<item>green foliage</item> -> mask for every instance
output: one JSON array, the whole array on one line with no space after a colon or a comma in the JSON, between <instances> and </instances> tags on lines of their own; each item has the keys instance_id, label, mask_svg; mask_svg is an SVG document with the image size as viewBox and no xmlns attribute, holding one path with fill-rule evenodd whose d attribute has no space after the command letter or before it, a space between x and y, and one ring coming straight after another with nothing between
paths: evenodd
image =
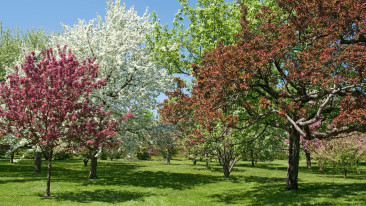
<instances>
[{"instance_id":1,"label":"green foliage","mask_svg":"<svg viewBox=\"0 0 366 206\"><path fill-rule=\"evenodd\" d=\"M178 149L174 147L172 148L170 148L169 151L170 158L172 159L172 158L177 156L178 154ZM166 151L167 150L161 150L161 153L164 159L165 159L167 154Z\"/></svg>"},{"instance_id":2,"label":"green foliage","mask_svg":"<svg viewBox=\"0 0 366 206\"><path fill-rule=\"evenodd\" d=\"M153 14L153 20L156 25L148 37L150 49L154 54L159 66L168 69L170 73L176 73L191 74L191 63L198 63L203 57L205 51L215 48L218 39L225 44L230 44L234 43L234 34L240 31L239 19L240 15L240 5L233 2L227 2L223 0L199 0L196 7L191 7L188 0L180 0L181 7L176 14L173 23L173 28L169 29L167 25L161 25L156 14ZM185 26L188 21L188 27Z\"/></svg>"},{"instance_id":3,"label":"green foliage","mask_svg":"<svg viewBox=\"0 0 366 206\"><path fill-rule=\"evenodd\" d=\"M196 6L192 7L189 0L180 0L181 7L177 12L173 21L173 28L170 28L166 25L161 25L157 15L153 12L153 20L155 27L148 36L148 42L150 49L153 53L159 67L167 68L170 73L178 73L190 75L192 71L191 64L200 62L206 51L216 48L218 40L225 45L232 45L235 41L234 37L241 29L239 22L241 14L241 5L235 1L219 0L198 0ZM245 0L241 2L248 6L248 18L253 19L250 24L254 28L260 24L252 17L260 11L261 6L265 5L277 11L279 10L275 0L271 0Z\"/></svg>"},{"instance_id":4,"label":"green foliage","mask_svg":"<svg viewBox=\"0 0 366 206\"><path fill-rule=\"evenodd\" d=\"M137 152L136 155L137 159L140 160L150 160L150 154L146 151L139 151L141 152Z\"/></svg>"},{"instance_id":5,"label":"green foliage","mask_svg":"<svg viewBox=\"0 0 366 206\"><path fill-rule=\"evenodd\" d=\"M104 151L102 151L99 156L100 159L103 160L107 160L108 156L106 152Z\"/></svg>"},{"instance_id":6,"label":"green foliage","mask_svg":"<svg viewBox=\"0 0 366 206\"><path fill-rule=\"evenodd\" d=\"M366 152L366 136L361 133L352 133L344 135L338 136L338 138L327 140L317 140L317 139L310 141L309 150L312 156L313 157L322 164L322 169L333 167L333 169L336 169L345 173L345 177L347 176L347 172L352 171L358 171L359 164L364 157Z\"/></svg>"},{"instance_id":7,"label":"green foliage","mask_svg":"<svg viewBox=\"0 0 366 206\"><path fill-rule=\"evenodd\" d=\"M24 56L32 50L39 50L46 49L46 45L50 37L49 33L42 29L34 29L36 28L29 29L25 32L23 32L17 28L3 28L0 21L0 81L4 80L6 72L6 68L13 68L16 63L24 58Z\"/></svg>"},{"instance_id":8,"label":"green foliage","mask_svg":"<svg viewBox=\"0 0 366 206\"><path fill-rule=\"evenodd\" d=\"M54 160L65 160L72 159L73 157L72 153L67 151L57 151L59 152L55 152L54 156Z\"/></svg>"},{"instance_id":9,"label":"green foliage","mask_svg":"<svg viewBox=\"0 0 366 206\"><path fill-rule=\"evenodd\" d=\"M4 29L1 22L0 23L0 81L3 81L5 76L5 67L9 67L13 66L13 64L18 57L20 53L21 38L20 31L19 29L8 28Z\"/></svg>"}]
</instances>

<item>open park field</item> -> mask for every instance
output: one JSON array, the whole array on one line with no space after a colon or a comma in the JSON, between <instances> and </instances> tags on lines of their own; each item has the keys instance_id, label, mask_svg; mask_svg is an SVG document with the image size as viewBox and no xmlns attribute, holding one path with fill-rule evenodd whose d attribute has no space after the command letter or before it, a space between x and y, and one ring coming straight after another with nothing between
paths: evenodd
<instances>
[{"instance_id":1,"label":"open park field","mask_svg":"<svg viewBox=\"0 0 366 206\"><path fill-rule=\"evenodd\" d=\"M285 183L287 162L283 160L268 162L259 162L253 169L248 162L240 161L234 169L229 179L225 179L218 162L212 162L209 170L205 169L204 162L198 162L194 166L190 160L172 160L171 165L166 165L166 161L137 161L133 162L119 161L99 161L98 168L98 179L88 180L89 167L84 167L81 160L65 160L54 161L51 189L53 195L49 198L44 198L47 169L44 161L41 175L33 175L33 160L25 160L12 164L8 163L8 159L0 159L0 205L113 205L366 205L366 163L362 164L360 168L361 174L350 173L348 178L344 180L342 172L334 172L330 167L326 173L319 173L315 164L312 169L306 169L305 162L300 161L299 186L299 191L285 191Z\"/></svg>"}]
</instances>

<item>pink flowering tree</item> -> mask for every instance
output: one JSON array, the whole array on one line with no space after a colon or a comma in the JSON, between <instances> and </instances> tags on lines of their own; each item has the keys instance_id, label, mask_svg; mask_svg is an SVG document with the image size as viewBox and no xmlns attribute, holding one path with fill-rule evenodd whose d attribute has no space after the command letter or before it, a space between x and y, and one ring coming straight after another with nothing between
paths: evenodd
<instances>
[{"instance_id":1,"label":"pink flowering tree","mask_svg":"<svg viewBox=\"0 0 366 206\"><path fill-rule=\"evenodd\" d=\"M15 73L8 75L8 83L2 82L0 88L0 127L2 135L13 134L19 138L26 138L34 145L39 146L42 150L48 161L48 169L46 193L46 197L50 197L51 166L54 148L63 142L74 143L76 139L88 136L98 140L105 139L110 140L115 134L114 130L116 123L107 119L110 112L104 112L98 107L91 107L88 103L88 96L94 89L98 89L105 85L105 80L95 80L98 70L98 66L94 63L95 59L89 59L79 63L69 49L69 54L65 54L66 46L62 51L59 47L58 52L59 57L57 58L52 49L44 51L40 60L38 60L34 52L25 58L20 70L15 67ZM95 116L102 117L103 121L96 121Z\"/></svg>"},{"instance_id":2,"label":"pink flowering tree","mask_svg":"<svg viewBox=\"0 0 366 206\"><path fill-rule=\"evenodd\" d=\"M101 109L102 105L100 105L97 107L89 107L87 102L83 105L86 106L86 112L82 111L77 112L71 117L76 121L68 132L72 132L72 146L75 151L87 153L86 157L91 159L90 164L89 179L97 178L97 158L99 153L102 152L102 148L110 148L118 145L121 142L115 138L114 139L115 134L112 135L109 133L111 128L115 128L117 124L127 120L134 117L131 108L128 113L122 116L122 118L117 121L111 121L107 118L110 116L112 110L105 112ZM83 129L87 130L83 133L78 132Z\"/></svg>"},{"instance_id":3,"label":"pink flowering tree","mask_svg":"<svg viewBox=\"0 0 366 206\"><path fill-rule=\"evenodd\" d=\"M319 164L319 170L323 171L324 166L327 164L331 164L333 167L343 171L344 173L344 178L346 178L349 171L354 170L358 170L359 162L363 156L366 152L366 138L365 134L355 132L346 134L341 135L336 138L328 140L324 140L314 139L310 141L307 148L313 157L318 160Z\"/></svg>"},{"instance_id":4,"label":"pink flowering tree","mask_svg":"<svg viewBox=\"0 0 366 206\"><path fill-rule=\"evenodd\" d=\"M305 139L303 136L300 136L300 143L305 154L307 166L307 168L311 169L311 154L309 150L310 144L313 142L319 143L317 142L320 140L316 139L313 141ZM310 132L319 131L317 130L321 129L322 122L321 120L314 123L309 126L309 130ZM318 163L320 163L319 165L321 166L321 162Z\"/></svg>"},{"instance_id":5,"label":"pink flowering tree","mask_svg":"<svg viewBox=\"0 0 366 206\"><path fill-rule=\"evenodd\" d=\"M311 142L311 140L307 140L301 136L300 137L300 143L302 146L303 151L305 154L307 166L308 170L309 169L311 168L311 155L309 151L309 146Z\"/></svg>"}]
</instances>

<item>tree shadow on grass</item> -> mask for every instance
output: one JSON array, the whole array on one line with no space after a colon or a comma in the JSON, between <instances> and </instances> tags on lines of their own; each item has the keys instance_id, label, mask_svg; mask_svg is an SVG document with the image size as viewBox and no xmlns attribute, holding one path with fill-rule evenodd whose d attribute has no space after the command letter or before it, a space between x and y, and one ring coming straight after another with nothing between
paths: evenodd
<instances>
[{"instance_id":1,"label":"tree shadow on grass","mask_svg":"<svg viewBox=\"0 0 366 206\"><path fill-rule=\"evenodd\" d=\"M108 162L98 162L98 174L99 179L90 180L88 179L89 167L82 167L82 161L69 160L67 161L54 161L55 163L52 168L52 183L59 182L70 182L82 185L115 185L120 186L129 185L141 187L171 188L177 190L189 189L197 185L201 185L220 181L224 178L210 175L195 174L161 171L139 171L135 168L141 168L145 166L127 162L114 162L111 164ZM0 165L0 177L13 178L17 180L0 180L0 184L4 184L11 181L22 182L41 180L46 180L47 168L42 167L42 174L33 174L33 161L26 161L17 165L7 165L4 167L6 165ZM43 166L47 166L44 163Z\"/></svg>"},{"instance_id":2,"label":"tree shadow on grass","mask_svg":"<svg viewBox=\"0 0 366 206\"><path fill-rule=\"evenodd\" d=\"M113 175L103 176L102 178L90 181L85 182L84 185L92 184L95 185L117 185L121 186L130 185L138 187L146 187L165 188L169 188L177 190L191 189L195 186L221 181L224 178L207 175L179 173L158 171L157 172L147 171L139 171L137 172L131 172L117 175Z\"/></svg>"},{"instance_id":3,"label":"tree shadow on grass","mask_svg":"<svg viewBox=\"0 0 366 206\"><path fill-rule=\"evenodd\" d=\"M283 179L270 181L270 184L262 184L263 182L267 182L269 178L265 178L257 177L257 179L259 186L243 191L232 190L219 194L211 195L210 198L215 198L215 201L222 202L228 204L239 204L244 200L249 200L251 205L292 205L296 204L307 205L327 205L342 204L342 202L331 201L341 197L346 203L361 205L366 202L366 183L343 184L327 183L301 183L298 191L286 191L284 183L273 183L277 181L283 181ZM361 196L360 193L364 193Z\"/></svg>"},{"instance_id":4,"label":"tree shadow on grass","mask_svg":"<svg viewBox=\"0 0 366 206\"><path fill-rule=\"evenodd\" d=\"M54 198L58 201L69 201L81 203L101 202L106 203L119 203L133 200L138 201L143 201L143 197L150 196L150 194L148 193L142 193L123 191L119 191L103 189L102 190L88 191L68 192L60 193L56 193L54 194Z\"/></svg>"},{"instance_id":5,"label":"tree shadow on grass","mask_svg":"<svg viewBox=\"0 0 366 206\"><path fill-rule=\"evenodd\" d=\"M311 168L307 168L305 164L300 164L299 169L299 174L312 174L323 177L330 178L344 178L343 173L343 171L339 169L334 169L330 167L326 167L323 172L319 171L319 165L314 162L312 162L312 166ZM242 162L238 164L233 168L238 167L251 168L256 169L256 168L268 170L284 171L285 173L287 170L287 166L286 166L279 164L274 163L266 162L265 163L261 162L253 167L251 167L251 163L246 162ZM357 174L357 172L355 171L349 171L347 178L351 179L362 180L366 179L366 171L361 168L360 167L361 174ZM360 163L360 165L362 168L364 163Z\"/></svg>"}]
</instances>

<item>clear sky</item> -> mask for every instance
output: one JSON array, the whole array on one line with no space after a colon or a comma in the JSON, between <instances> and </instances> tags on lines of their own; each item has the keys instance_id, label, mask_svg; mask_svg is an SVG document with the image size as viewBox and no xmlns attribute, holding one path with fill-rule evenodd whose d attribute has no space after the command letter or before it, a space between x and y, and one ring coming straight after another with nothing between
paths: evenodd
<instances>
[{"instance_id":1,"label":"clear sky","mask_svg":"<svg viewBox=\"0 0 366 206\"><path fill-rule=\"evenodd\" d=\"M77 22L79 18L82 19L89 20L95 17L98 12L101 16L105 16L105 8L107 7L106 0L0 0L0 20L4 27L17 27L23 31L27 28L38 28L42 27L47 31L62 31L61 22L67 25L72 25ZM175 14L180 7L180 4L178 0L121 0L121 2L125 2L128 9L132 6L138 11L138 15L143 15L147 7L149 8L149 13L155 10L162 24L171 24Z\"/></svg>"}]
</instances>

